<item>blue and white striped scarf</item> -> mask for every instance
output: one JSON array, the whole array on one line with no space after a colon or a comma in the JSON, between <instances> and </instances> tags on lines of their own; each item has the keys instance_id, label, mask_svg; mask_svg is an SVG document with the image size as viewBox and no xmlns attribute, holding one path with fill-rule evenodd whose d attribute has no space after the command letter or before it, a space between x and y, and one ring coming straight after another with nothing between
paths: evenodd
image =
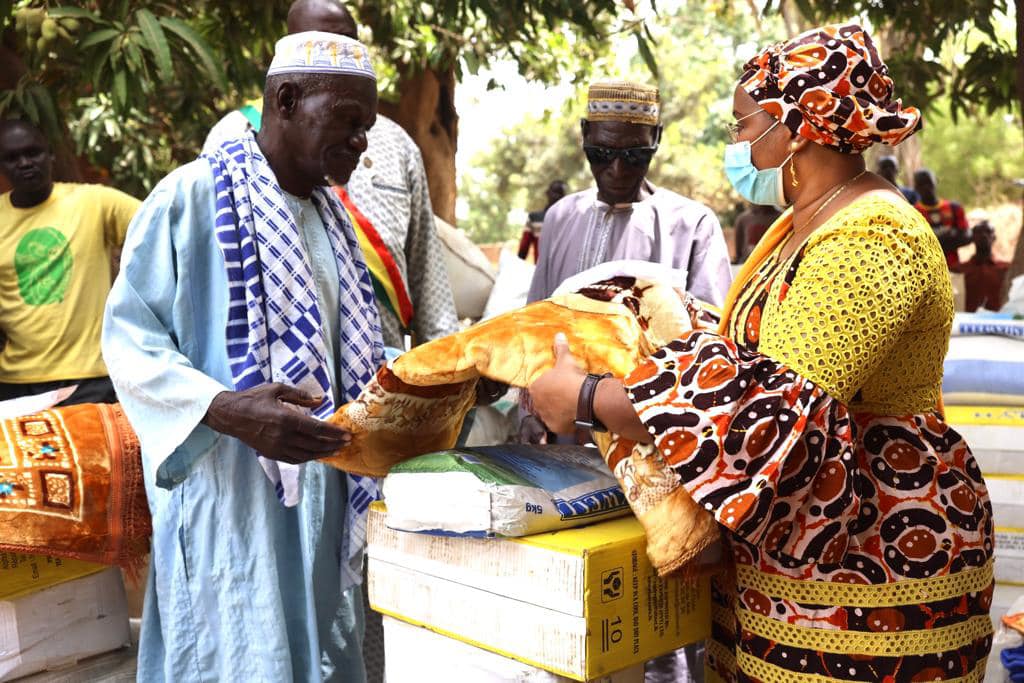
<instances>
[{"instance_id":1,"label":"blue and white striped scarf","mask_svg":"<svg viewBox=\"0 0 1024 683\"><path fill-rule=\"evenodd\" d=\"M226 329L227 349L235 389L240 391L271 382L283 383L326 398L311 414L324 420L334 412L323 327L312 269L297 224L273 172L252 136L225 142L207 158L213 170L216 192L216 236L226 263L230 299ZM373 376L384 357L380 326L371 280L354 231L340 202L327 188L316 188L310 198L323 222L336 259L339 276L340 330L338 341L341 359L339 397L344 401L354 400ZM342 573L342 589L360 583L368 504L378 497L377 483L371 478L349 475ZM293 506L299 503L302 467L258 457L284 506Z\"/></svg>"}]
</instances>

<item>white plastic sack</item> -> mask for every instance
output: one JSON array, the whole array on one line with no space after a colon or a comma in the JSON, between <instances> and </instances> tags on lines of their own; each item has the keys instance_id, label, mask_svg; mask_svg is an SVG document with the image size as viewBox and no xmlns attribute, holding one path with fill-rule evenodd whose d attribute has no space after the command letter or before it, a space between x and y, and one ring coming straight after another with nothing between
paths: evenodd
<instances>
[{"instance_id":1,"label":"white plastic sack","mask_svg":"<svg viewBox=\"0 0 1024 683\"><path fill-rule=\"evenodd\" d=\"M948 351L944 362L943 393L948 404L1015 405L1024 403L1024 339L993 335L951 336ZM984 403L977 397L985 394Z\"/></svg>"},{"instance_id":2,"label":"white plastic sack","mask_svg":"<svg viewBox=\"0 0 1024 683\"><path fill-rule=\"evenodd\" d=\"M1001 313L1012 313L1024 315L1024 275L1019 275L1011 280L1011 285L1009 289L1007 301L1001 309Z\"/></svg>"},{"instance_id":3,"label":"white plastic sack","mask_svg":"<svg viewBox=\"0 0 1024 683\"><path fill-rule=\"evenodd\" d=\"M4 401L0 401L0 419L10 419L48 409L65 400L76 391L79 385L75 384L39 394L31 395Z\"/></svg>"},{"instance_id":4,"label":"white plastic sack","mask_svg":"<svg viewBox=\"0 0 1024 683\"><path fill-rule=\"evenodd\" d=\"M1002 683L1009 680L1006 670L1002 663L1000 654L1003 650L1021 647L1024 643L1024 639L1019 632L1003 624L1001 620L1003 613L998 613L994 604L992 616L996 622L992 645L988 661L984 683ZM1024 596L1016 599L1005 614L1013 614L1024 612Z\"/></svg>"},{"instance_id":5,"label":"white plastic sack","mask_svg":"<svg viewBox=\"0 0 1024 683\"><path fill-rule=\"evenodd\" d=\"M499 271L482 315L482 319L488 319L509 311L521 308L526 305L535 266L519 258L516 254L503 250L499 257Z\"/></svg>"},{"instance_id":6,"label":"white plastic sack","mask_svg":"<svg viewBox=\"0 0 1024 683\"><path fill-rule=\"evenodd\" d=\"M597 449L575 446L504 445L474 448L452 449L411 459L394 467L384 480L383 491L387 504L387 526L397 530L451 535L516 537L575 527L624 515L629 512L628 502Z\"/></svg>"},{"instance_id":7,"label":"white plastic sack","mask_svg":"<svg viewBox=\"0 0 1024 683\"><path fill-rule=\"evenodd\" d=\"M493 266L477 245L473 243L465 233L435 216L435 224L443 249L446 267L453 294L458 319L479 319L482 315L494 285L497 274Z\"/></svg>"}]
</instances>

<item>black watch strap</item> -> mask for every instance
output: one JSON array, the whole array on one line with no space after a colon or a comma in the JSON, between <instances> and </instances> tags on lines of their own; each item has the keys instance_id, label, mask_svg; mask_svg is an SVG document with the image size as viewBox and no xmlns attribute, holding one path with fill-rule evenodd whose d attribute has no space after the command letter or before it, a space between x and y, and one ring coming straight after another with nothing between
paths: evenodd
<instances>
[{"instance_id":1,"label":"black watch strap","mask_svg":"<svg viewBox=\"0 0 1024 683\"><path fill-rule=\"evenodd\" d=\"M588 374L585 378L580 390L578 401L575 424L578 428L589 429L598 432L607 432L606 428L596 417L593 412L594 399L598 383L602 380L612 377L612 373L606 373L602 375Z\"/></svg>"}]
</instances>

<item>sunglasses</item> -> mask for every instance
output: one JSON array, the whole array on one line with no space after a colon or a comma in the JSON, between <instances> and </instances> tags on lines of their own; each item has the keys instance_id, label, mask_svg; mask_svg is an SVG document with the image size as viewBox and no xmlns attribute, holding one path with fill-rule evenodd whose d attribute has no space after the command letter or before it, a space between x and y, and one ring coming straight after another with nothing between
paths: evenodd
<instances>
[{"instance_id":1,"label":"sunglasses","mask_svg":"<svg viewBox=\"0 0 1024 683\"><path fill-rule=\"evenodd\" d=\"M584 144L583 149L589 163L593 165L606 165L612 163L617 157L633 167L643 167L649 164L658 146L622 148L611 148Z\"/></svg>"}]
</instances>

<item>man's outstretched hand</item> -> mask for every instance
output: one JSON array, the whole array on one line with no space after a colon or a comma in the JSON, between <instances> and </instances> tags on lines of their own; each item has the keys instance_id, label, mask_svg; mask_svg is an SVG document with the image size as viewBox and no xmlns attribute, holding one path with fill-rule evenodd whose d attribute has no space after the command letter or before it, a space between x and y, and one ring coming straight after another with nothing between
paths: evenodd
<instances>
[{"instance_id":1,"label":"man's outstretched hand","mask_svg":"<svg viewBox=\"0 0 1024 683\"><path fill-rule=\"evenodd\" d=\"M288 463L297 464L328 456L349 443L352 438L347 431L335 425L306 415L292 407L315 408L323 402L323 397L315 397L301 390L277 382L238 392L228 391L222 392L213 399L203 420L205 424L216 431L237 438L265 457Z\"/></svg>"}]
</instances>

